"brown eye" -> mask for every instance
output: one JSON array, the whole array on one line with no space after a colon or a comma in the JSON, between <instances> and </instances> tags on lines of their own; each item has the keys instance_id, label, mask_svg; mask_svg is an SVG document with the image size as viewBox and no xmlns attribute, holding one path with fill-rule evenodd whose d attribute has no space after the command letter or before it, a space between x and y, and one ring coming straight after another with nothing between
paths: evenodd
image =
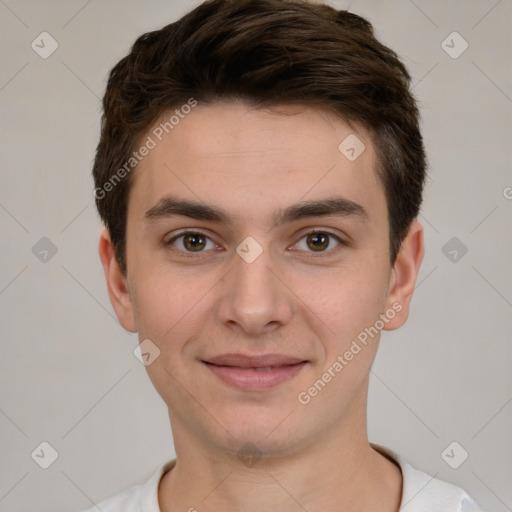
<instances>
[{"instance_id":1,"label":"brown eye","mask_svg":"<svg viewBox=\"0 0 512 512\"><path fill-rule=\"evenodd\" d=\"M311 232L302 237L296 245L299 250L311 253L313 252L318 253L332 253L336 247L344 244L342 240L337 236L331 233L327 232L315 231L317 232Z\"/></svg>"},{"instance_id":2,"label":"brown eye","mask_svg":"<svg viewBox=\"0 0 512 512\"><path fill-rule=\"evenodd\" d=\"M164 244L168 246L173 246L180 251L186 253L200 253L205 252L210 249L215 249L216 245L209 237L199 232L185 232L176 236Z\"/></svg>"},{"instance_id":3,"label":"brown eye","mask_svg":"<svg viewBox=\"0 0 512 512\"><path fill-rule=\"evenodd\" d=\"M323 251L328 248L329 244L329 236L324 233L315 233L307 236L307 241L308 247L317 252L319 251Z\"/></svg>"},{"instance_id":4,"label":"brown eye","mask_svg":"<svg viewBox=\"0 0 512 512\"><path fill-rule=\"evenodd\" d=\"M183 244L185 248L189 251L193 252L197 252L203 250L206 245L206 237L198 233L190 233L192 234L187 234L183 236Z\"/></svg>"}]
</instances>

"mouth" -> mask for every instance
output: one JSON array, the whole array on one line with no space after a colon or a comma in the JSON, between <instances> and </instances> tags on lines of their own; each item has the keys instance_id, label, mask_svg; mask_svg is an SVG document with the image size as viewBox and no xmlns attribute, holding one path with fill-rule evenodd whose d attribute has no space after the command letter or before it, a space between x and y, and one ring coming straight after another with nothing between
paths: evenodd
<instances>
[{"instance_id":1,"label":"mouth","mask_svg":"<svg viewBox=\"0 0 512 512\"><path fill-rule=\"evenodd\" d=\"M309 361L279 354L269 354L258 356L248 356L241 354L225 354L202 361L210 371L226 384L247 391L257 391L272 388L295 377Z\"/></svg>"}]
</instances>

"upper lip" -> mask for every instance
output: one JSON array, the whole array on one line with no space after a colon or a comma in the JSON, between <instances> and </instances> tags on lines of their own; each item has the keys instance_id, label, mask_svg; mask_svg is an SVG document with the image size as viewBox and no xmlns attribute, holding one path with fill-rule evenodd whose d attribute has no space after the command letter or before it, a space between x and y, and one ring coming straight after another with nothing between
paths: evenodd
<instances>
[{"instance_id":1,"label":"upper lip","mask_svg":"<svg viewBox=\"0 0 512 512\"><path fill-rule=\"evenodd\" d=\"M305 360L290 356L281 354L267 354L255 356L250 356L242 354L232 353L228 353L209 358L204 360L204 362L220 366L227 366L245 368L259 368L292 365L304 362Z\"/></svg>"}]
</instances>

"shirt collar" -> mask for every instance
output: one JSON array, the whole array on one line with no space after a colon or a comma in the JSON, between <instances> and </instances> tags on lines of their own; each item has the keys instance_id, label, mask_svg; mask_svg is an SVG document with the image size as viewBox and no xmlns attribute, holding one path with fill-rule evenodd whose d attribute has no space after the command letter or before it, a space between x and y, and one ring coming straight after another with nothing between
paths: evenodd
<instances>
[{"instance_id":1,"label":"shirt collar","mask_svg":"<svg viewBox=\"0 0 512 512\"><path fill-rule=\"evenodd\" d=\"M402 490L400 508L400 512L412 511L417 504L417 499L421 499L422 491L435 479L411 466L399 455L395 452L381 445L370 443L370 446L397 465L402 473ZM143 487L141 493L141 512L161 512L159 505L158 494L159 485L163 476L174 467L176 463L176 458L159 467L153 474Z\"/></svg>"}]
</instances>

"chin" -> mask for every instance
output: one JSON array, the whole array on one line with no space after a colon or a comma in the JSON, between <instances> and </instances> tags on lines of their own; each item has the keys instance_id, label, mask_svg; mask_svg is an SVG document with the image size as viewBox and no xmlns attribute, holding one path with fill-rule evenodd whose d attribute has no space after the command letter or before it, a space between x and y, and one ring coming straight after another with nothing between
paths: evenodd
<instances>
[{"instance_id":1,"label":"chin","mask_svg":"<svg viewBox=\"0 0 512 512\"><path fill-rule=\"evenodd\" d=\"M221 450L231 453L239 458L248 452L255 456L260 456L276 457L289 455L301 445L306 444L307 434L304 430L305 424L298 423L298 419L291 410L285 410L282 406L278 408L259 408L251 410L238 410L226 416L218 417L219 422L224 426L226 430L220 428L207 434Z\"/></svg>"}]
</instances>

